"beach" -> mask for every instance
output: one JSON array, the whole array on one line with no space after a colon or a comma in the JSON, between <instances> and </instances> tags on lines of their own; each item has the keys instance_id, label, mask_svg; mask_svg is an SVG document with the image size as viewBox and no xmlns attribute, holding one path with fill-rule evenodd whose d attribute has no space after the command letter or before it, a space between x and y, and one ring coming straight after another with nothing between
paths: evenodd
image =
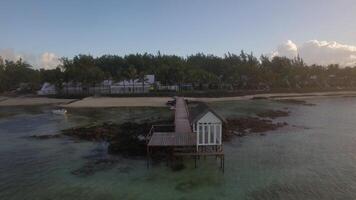
<instances>
[{"instance_id":1,"label":"beach","mask_svg":"<svg viewBox=\"0 0 356 200\"><path fill-rule=\"evenodd\" d=\"M66 108L89 108L132 107L165 107L167 101L172 100L172 97L89 97L82 99L61 99L42 97L0 97L0 106L20 106L43 105L51 104L60 106ZM336 92L324 92L302 93L271 93L248 95L232 97L221 97L217 98L203 97L195 98L197 97L187 97L186 100L196 101L200 101L210 103L210 102L233 101L239 100L262 99L302 99L320 97L329 97L338 96L343 97L356 96L356 91L338 91Z\"/></svg>"},{"instance_id":2,"label":"beach","mask_svg":"<svg viewBox=\"0 0 356 200\"><path fill-rule=\"evenodd\" d=\"M52 104L56 105L63 104L67 104L75 100L73 99L61 99L42 97L0 97L0 106L29 106L44 105L48 105Z\"/></svg>"}]
</instances>

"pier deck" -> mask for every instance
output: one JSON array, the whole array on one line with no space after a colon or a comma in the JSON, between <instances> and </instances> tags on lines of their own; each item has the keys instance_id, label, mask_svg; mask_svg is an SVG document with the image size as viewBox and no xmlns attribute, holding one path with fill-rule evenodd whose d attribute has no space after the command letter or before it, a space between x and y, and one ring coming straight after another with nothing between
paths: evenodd
<instances>
[{"instance_id":1,"label":"pier deck","mask_svg":"<svg viewBox=\"0 0 356 200\"><path fill-rule=\"evenodd\" d=\"M152 131L152 135L150 137L148 144L148 146L170 146L174 147L181 146L192 146L196 145L196 135L192 132L189 120L189 114L187 106L184 99L180 97L176 99L175 113L174 128L174 132L156 132Z\"/></svg>"},{"instance_id":2,"label":"pier deck","mask_svg":"<svg viewBox=\"0 0 356 200\"><path fill-rule=\"evenodd\" d=\"M189 111L187 105L183 97L178 97L176 100L175 110L174 131L169 132L165 131L159 131L155 129L161 128L168 125L164 125L152 126L152 127L146 138L147 140L147 167L149 167L150 160L151 148L158 147L165 147L170 151L170 155L179 157L183 156L194 157L195 161L195 167L197 167L197 161L200 157L213 156L220 158L220 163L222 171L224 172L224 154L222 148L215 148L212 152L197 151L196 144L197 146L197 135L192 130L189 119Z\"/></svg>"}]
</instances>

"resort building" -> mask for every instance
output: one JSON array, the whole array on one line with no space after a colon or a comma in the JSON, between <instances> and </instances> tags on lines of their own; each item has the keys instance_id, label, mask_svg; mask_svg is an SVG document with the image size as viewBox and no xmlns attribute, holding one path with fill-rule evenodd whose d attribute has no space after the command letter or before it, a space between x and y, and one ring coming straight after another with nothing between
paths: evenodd
<instances>
[{"instance_id":1,"label":"resort building","mask_svg":"<svg viewBox=\"0 0 356 200\"><path fill-rule=\"evenodd\" d=\"M138 79L130 80L125 80L115 83L114 82L111 86L111 94L116 94L135 93L147 93L152 89L155 82L155 76L153 75L145 75L144 79L142 80Z\"/></svg>"},{"instance_id":2,"label":"resort building","mask_svg":"<svg viewBox=\"0 0 356 200\"><path fill-rule=\"evenodd\" d=\"M56 94L56 90L55 85L51 84L47 82L45 82L42 86L40 90L38 91L37 92L38 95L42 95L45 96L50 95L54 95Z\"/></svg>"},{"instance_id":3,"label":"resort building","mask_svg":"<svg viewBox=\"0 0 356 200\"><path fill-rule=\"evenodd\" d=\"M221 167L224 171L224 157L222 140L224 119L210 108L206 105L199 105L191 110L193 111L190 114L186 101L181 96L176 99L175 110L174 108L175 114L174 125L156 125L152 127L146 138L147 140L147 166L149 166L150 158L155 149L163 150L161 149L163 148L173 156L190 156L194 157L196 167L197 159L201 156L211 156L220 157ZM167 129L171 128L171 130Z\"/></svg>"},{"instance_id":4,"label":"resort building","mask_svg":"<svg viewBox=\"0 0 356 200\"><path fill-rule=\"evenodd\" d=\"M146 75L142 81L141 79L125 80L117 82L113 82L112 80L103 80L100 84L96 84L92 86L85 85L79 82L66 82L62 84L63 86L61 93L68 95L102 95L119 94L142 93L148 93L153 87L155 83L155 75ZM58 92L54 85L48 83L44 83L41 90L37 91L38 95L54 95L58 93Z\"/></svg>"}]
</instances>

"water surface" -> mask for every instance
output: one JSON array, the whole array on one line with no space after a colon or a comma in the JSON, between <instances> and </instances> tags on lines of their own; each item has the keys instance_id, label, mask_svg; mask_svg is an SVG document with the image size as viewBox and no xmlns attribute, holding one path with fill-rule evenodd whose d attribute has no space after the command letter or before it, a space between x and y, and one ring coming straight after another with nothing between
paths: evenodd
<instances>
[{"instance_id":1,"label":"water surface","mask_svg":"<svg viewBox=\"0 0 356 200\"><path fill-rule=\"evenodd\" d=\"M226 166L224 175L219 169L218 161L213 158L202 159L198 163L198 168L194 170L194 163L189 158L185 161L186 169L175 173L163 163L154 166L147 170L144 159L127 159L114 156L118 163L103 168L88 176L79 176L71 173L98 158L113 158L106 154L106 145L101 143L87 142L80 142L66 138L43 140L30 139L26 136L37 134L54 134L64 128L107 121L119 122L130 121L140 121L159 117L162 119L172 117L169 110L153 108L137 109L71 109L67 117L53 115L50 113L51 107L14 107L0 108L0 199L39 199L66 199L70 200L95 199L227 199L353 199L356 195L356 98L321 98L307 100L317 106L290 105L266 100L246 101L236 101L211 104L226 117L253 116L258 112L269 109L288 109L292 114L288 117L279 118L275 121L286 121L289 126L267 133L265 137L256 134L234 139L224 144Z\"/></svg>"}]
</instances>

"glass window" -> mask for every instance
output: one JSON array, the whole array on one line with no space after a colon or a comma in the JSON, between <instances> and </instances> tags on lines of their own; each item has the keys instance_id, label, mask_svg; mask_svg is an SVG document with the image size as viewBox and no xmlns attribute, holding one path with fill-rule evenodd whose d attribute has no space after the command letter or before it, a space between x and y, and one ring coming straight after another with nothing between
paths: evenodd
<instances>
[{"instance_id":1,"label":"glass window","mask_svg":"<svg viewBox=\"0 0 356 200\"><path fill-rule=\"evenodd\" d=\"M207 144L210 142L208 141L209 139L209 126L206 124L204 124L204 143Z\"/></svg>"},{"instance_id":2,"label":"glass window","mask_svg":"<svg viewBox=\"0 0 356 200\"><path fill-rule=\"evenodd\" d=\"M221 133L220 129L221 125L219 124L215 126L216 130L216 143L219 144L220 144L221 138Z\"/></svg>"},{"instance_id":3,"label":"glass window","mask_svg":"<svg viewBox=\"0 0 356 200\"><path fill-rule=\"evenodd\" d=\"M215 135L214 132L215 134L214 126L215 128L214 124L210 124L210 139L209 143L213 143L211 144L215 143L215 137L214 139Z\"/></svg>"},{"instance_id":4,"label":"glass window","mask_svg":"<svg viewBox=\"0 0 356 200\"><path fill-rule=\"evenodd\" d=\"M197 132L199 140L198 144L202 144L203 143L203 139L202 126L200 123L198 126L198 134Z\"/></svg>"}]
</instances>

